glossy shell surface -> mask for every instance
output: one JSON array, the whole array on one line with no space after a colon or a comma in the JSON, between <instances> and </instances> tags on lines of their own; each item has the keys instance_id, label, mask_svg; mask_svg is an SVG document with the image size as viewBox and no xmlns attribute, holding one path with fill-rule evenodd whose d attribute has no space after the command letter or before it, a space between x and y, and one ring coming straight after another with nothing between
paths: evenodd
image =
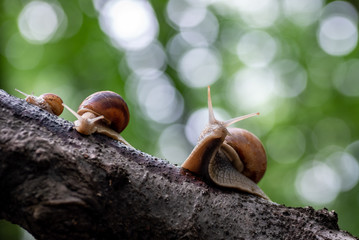
<instances>
[{"instance_id":1,"label":"glossy shell surface","mask_svg":"<svg viewBox=\"0 0 359 240\"><path fill-rule=\"evenodd\" d=\"M231 146L236 151L244 165L244 171L241 173L246 176L252 180L257 184L263 176L266 170L267 164L266 152L261 142L255 135L248 131L240 128L227 128L230 134L225 137L225 143Z\"/></svg>"},{"instance_id":2,"label":"glossy shell surface","mask_svg":"<svg viewBox=\"0 0 359 240\"><path fill-rule=\"evenodd\" d=\"M61 98L55 94L50 93L46 93L40 96L50 107L53 113L58 116L62 113L64 108L62 104L63 102Z\"/></svg>"},{"instance_id":3,"label":"glossy shell surface","mask_svg":"<svg viewBox=\"0 0 359 240\"><path fill-rule=\"evenodd\" d=\"M114 130L119 133L123 131L126 127L128 125L130 116L127 104L122 97L118 94L114 92L110 91L101 91L93 94L87 97L80 105L77 113L82 116L84 113L89 111L93 113L98 116L103 115L105 119L106 124L110 126Z\"/></svg>"}]
</instances>

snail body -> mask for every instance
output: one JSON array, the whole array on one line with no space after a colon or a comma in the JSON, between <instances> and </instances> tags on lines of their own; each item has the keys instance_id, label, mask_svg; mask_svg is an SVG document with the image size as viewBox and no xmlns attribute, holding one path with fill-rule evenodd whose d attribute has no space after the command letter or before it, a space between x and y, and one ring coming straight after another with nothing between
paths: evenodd
<instances>
[{"instance_id":1,"label":"snail body","mask_svg":"<svg viewBox=\"0 0 359 240\"><path fill-rule=\"evenodd\" d=\"M126 127L128 125L130 116L127 104L119 94L111 91L100 91L89 96L80 104L77 113L65 104L62 105L69 110L77 119L74 123L74 128L80 133L87 135L92 134L96 132L108 136L125 144L131 146L120 134Z\"/></svg>"},{"instance_id":2,"label":"snail body","mask_svg":"<svg viewBox=\"0 0 359 240\"><path fill-rule=\"evenodd\" d=\"M189 156L182 165L182 168L186 169L196 174L203 176L204 179L222 187L235 189L253 194L269 200L265 193L255 184L258 183L265 173L267 161L266 154L262 144L258 138L247 130L236 128L227 128L232 124L239 121L260 114L254 113L239 117L223 122L216 119L214 115L210 94L210 89L208 86L208 98L209 122L206 128L202 131L197 144Z\"/></svg>"},{"instance_id":3,"label":"snail body","mask_svg":"<svg viewBox=\"0 0 359 240\"><path fill-rule=\"evenodd\" d=\"M51 93L46 93L41 95L37 97L37 96L27 94L17 89L14 89L17 91L25 96L26 96L25 101L29 103L37 106L49 112L58 116L62 113L64 108L62 104L63 104L63 102L61 98L55 94Z\"/></svg>"}]
</instances>

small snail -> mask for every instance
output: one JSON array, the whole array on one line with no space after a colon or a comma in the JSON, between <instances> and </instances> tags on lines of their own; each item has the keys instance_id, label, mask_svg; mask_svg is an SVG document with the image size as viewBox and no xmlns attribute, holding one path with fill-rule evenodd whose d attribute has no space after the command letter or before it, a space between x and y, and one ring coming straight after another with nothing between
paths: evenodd
<instances>
[{"instance_id":1,"label":"small snail","mask_svg":"<svg viewBox=\"0 0 359 240\"><path fill-rule=\"evenodd\" d=\"M49 112L58 116L62 113L64 108L62 104L63 103L62 99L58 96L54 94L50 93L46 93L39 96L39 97L32 95L27 94L17 89L14 89L17 91L27 97L24 99L29 103L37 106Z\"/></svg>"},{"instance_id":2,"label":"small snail","mask_svg":"<svg viewBox=\"0 0 359 240\"><path fill-rule=\"evenodd\" d=\"M80 133L87 135L89 135L96 132L110 137L128 145L131 146L120 134L125 128L128 125L130 116L127 104L119 94L111 91L100 91L88 96L79 106L77 113L65 104L62 104L78 119L73 123L75 124L74 128Z\"/></svg>"},{"instance_id":3,"label":"small snail","mask_svg":"<svg viewBox=\"0 0 359 240\"><path fill-rule=\"evenodd\" d=\"M219 186L236 189L257 195L265 199L269 199L263 191L256 185L263 176L265 172L267 163L266 154L262 144L258 138L248 131L238 128L226 128L236 122L260 114L254 113L239 117L223 122L216 120L213 111L210 90L208 86L208 95L209 123L200 136L197 144L189 156L182 165L183 168L200 175L204 177L204 179L214 183Z\"/></svg>"}]
</instances>

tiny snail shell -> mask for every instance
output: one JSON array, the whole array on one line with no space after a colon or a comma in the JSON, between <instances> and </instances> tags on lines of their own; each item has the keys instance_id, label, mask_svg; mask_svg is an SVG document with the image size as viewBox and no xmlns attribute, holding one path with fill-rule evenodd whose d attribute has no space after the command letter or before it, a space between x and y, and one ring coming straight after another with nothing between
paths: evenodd
<instances>
[{"instance_id":1,"label":"tiny snail shell","mask_svg":"<svg viewBox=\"0 0 359 240\"><path fill-rule=\"evenodd\" d=\"M268 196L256 185L263 176L266 170L267 162L266 154L262 144L258 138L247 130L236 128L227 128L232 124L239 121L260 114L254 113L239 117L223 122L216 119L213 112L212 103L210 93L210 88L208 87L209 124L202 132L197 144L189 156L182 165L183 168L200 175L206 180L222 187L235 189L253 194L263 198L269 200Z\"/></svg>"},{"instance_id":2,"label":"tiny snail shell","mask_svg":"<svg viewBox=\"0 0 359 240\"><path fill-rule=\"evenodd\" d=\"M17 89L14 89L17 91L27 97L24 99L29 103L30 103L39 107L49 112L58 116L62 113L64 108L62 104L63 104L63 102L61 98L55 94L50 93L46 93L39 96L39 97L32 95L27 94Z\"/></svg>"},{"instance_id":3,"label":"tiny snail shell","mask_svg":"<svg viewBox=\"0 0 359 240\"><path fill-rule=\"evenodd\" d=\"M122 142L129 146L132 146L119 134L125 129L129 122L130 115L127 104L119 94L111 91L100 91L88 96L80 105L77 112L68 107L67 105L63 104L77 119L74 123L77 131L82 134L89 135L96 132L105 135Z\"/></svg>"}]
</instances>

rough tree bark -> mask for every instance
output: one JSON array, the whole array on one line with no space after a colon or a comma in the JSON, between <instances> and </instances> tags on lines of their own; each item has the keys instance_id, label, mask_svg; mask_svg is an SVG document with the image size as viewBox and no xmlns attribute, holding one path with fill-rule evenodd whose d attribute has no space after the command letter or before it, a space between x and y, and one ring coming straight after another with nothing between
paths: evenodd
<instances>
[{"instance_id":1,"label":"rough tree bark","mask_svg":"<svg viewBox=\"0 0 359 240\"><path fill-rule=\"evenodd\" d=\"M335 212L324 209L316 211L312 208L293 208L273 203L252 195L219 188L205 184L198 178L165 161L128 147L101 135L83 136L72 129L73 124L14 97L0 90L0 197L0 218L8 220L25 228L37 239L357 239L348 233L340 230L337 224L337 216Z\"/></svg>"}]
</instances>

